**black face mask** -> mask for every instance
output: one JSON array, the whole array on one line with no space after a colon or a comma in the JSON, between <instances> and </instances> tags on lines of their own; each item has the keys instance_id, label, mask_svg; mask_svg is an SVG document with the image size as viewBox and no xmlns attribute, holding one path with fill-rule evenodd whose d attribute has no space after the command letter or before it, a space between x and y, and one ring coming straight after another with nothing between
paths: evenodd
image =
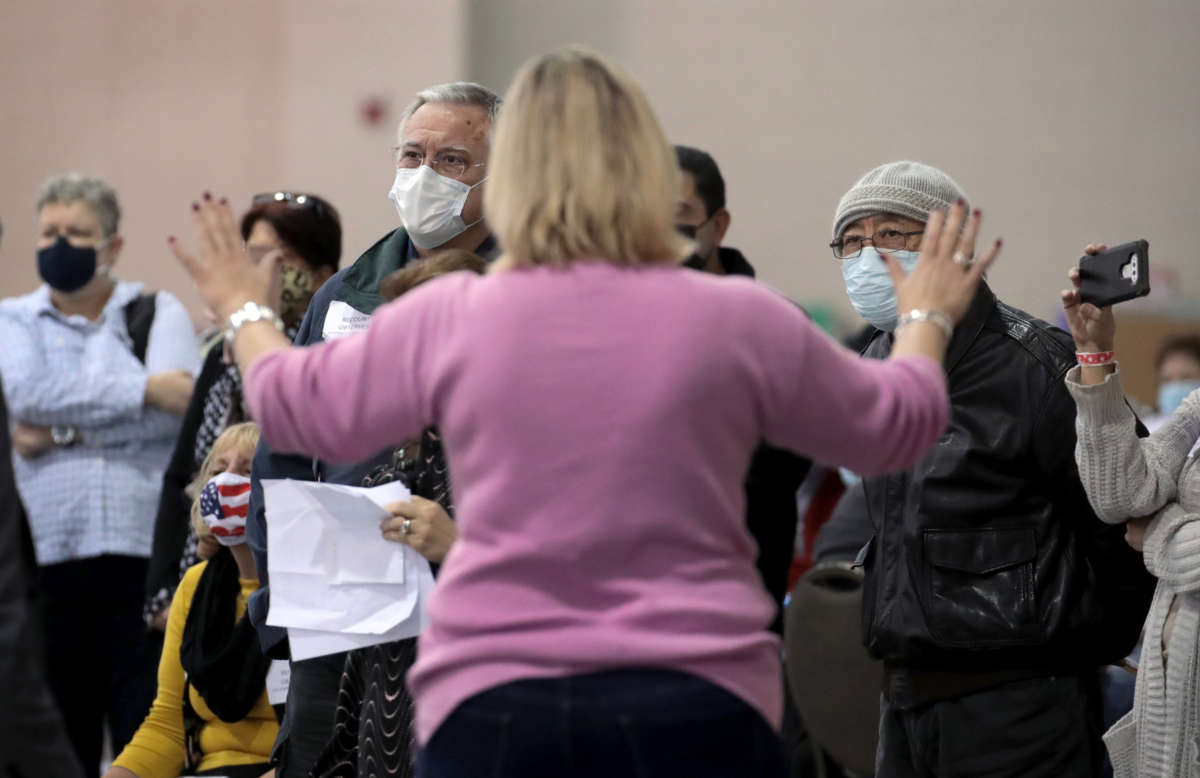
<instances>
[{"instance_id":1,"label":"black face mask","mask_svg":"<svg viewBox=\"0 0 1200 778\"><path fill-rule=\"evenodd\" d=\"M95 275L97 267L97 252L95 247L76 247L70 244L65 237L59 236L53 245L37 251L38 270L40 277L53 289L63 292L74 292L86 285Z\"/></svg>"},{"instance_id":2,"label":"black face mask","mask_svg":"<svg viewBox=\"0 0 1200 778\"><path fill-rule=\"evenodd\" d=\"M675 224L675 230L688 239L694 241L699 228L708 222L713 217L711 215L698 225L693 225ZM707 260L694 251L688 258L683 261L682 266L697 270L704 270L707 264Z\"/></svg>"}]
</instances>

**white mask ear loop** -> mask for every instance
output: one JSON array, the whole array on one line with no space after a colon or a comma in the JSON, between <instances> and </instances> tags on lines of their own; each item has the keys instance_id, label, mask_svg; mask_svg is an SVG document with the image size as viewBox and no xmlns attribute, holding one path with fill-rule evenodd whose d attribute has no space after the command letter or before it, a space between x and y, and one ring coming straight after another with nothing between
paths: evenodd
<instances>
[{"instance_id":1,"label":"white mask ear loop","mask_svg":"<svg viewBox=\"0 0 1200 778\"><path fill-rule=\"evenodd\" d=\"M474 190L477 187L481 185L489 179L486 175L485 177L475 184L470 186L468 193L469 198L469 192ZM464 231L469 229L484 221L483 214L476 221L466 225ZM464 201L464 207L465 205L465 199Z\"/></svg>"},{"instance_id":2,"label":"white mask ear loop","mask_svg":"<svg viewBox=\"0 0 1200 778\"><path fill-rule=\"evenodd\" d=\"M94 248L97 255L97 261L96 274L106 278L112 278L111 266L113 262L100 263L101 253L109 247L112 236L110 235L102 239Z\"/></svg>"}]
</instances>

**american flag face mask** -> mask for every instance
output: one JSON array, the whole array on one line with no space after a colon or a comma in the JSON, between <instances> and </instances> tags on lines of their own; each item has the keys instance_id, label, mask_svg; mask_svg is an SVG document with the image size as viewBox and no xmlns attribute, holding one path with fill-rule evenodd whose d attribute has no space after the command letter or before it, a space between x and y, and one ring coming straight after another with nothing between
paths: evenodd
<instances>
[{"instance_id":1,"label":"american flag face mask","mask_svg":"<svg viewBox=\"0 0 1200 778\"><path fill-rule=\"evenodd\" d=\"M210 479L203 488L200 495L200 508L203 521L220 544L227 546L239 545L245 542L245 526L251 487L250 478L234 473L223 472Z\"/></svg>"}]
</instances>

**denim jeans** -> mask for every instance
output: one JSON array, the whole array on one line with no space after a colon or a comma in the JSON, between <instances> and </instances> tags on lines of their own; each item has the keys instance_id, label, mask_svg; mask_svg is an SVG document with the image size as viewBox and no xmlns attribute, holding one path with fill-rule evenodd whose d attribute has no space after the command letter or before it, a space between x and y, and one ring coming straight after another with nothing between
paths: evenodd
<instances>
[{"instance_id":1,"label":"denim jeans","mask_svg":"<svg viewBox=\"0 0 1200 778\"><path fill-rule=\"evenodd\" d=\"M784 757L780 739L759 712L721 687L693 675L654 669L634 669L555 678L522 680L495 687L466 700L441 724L416 760L418 778L518 778L610 778L623 775L632 778L784 778Z\"/></svg>"}]
</instances>

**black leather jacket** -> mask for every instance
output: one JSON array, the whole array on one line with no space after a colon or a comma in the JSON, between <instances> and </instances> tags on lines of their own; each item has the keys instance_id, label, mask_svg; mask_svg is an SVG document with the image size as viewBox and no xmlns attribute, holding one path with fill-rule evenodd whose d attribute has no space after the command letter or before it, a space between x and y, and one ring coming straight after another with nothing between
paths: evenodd
<instances>
[{"instance_id":1,"label":"black leather jacket","mask_svg":"<svg viewBox=\"0 0 1200 778\"><path fill-rule=\"evenodd\" d=\"M872 655L898 667L969 671L1080 667L1118 661L1136 642L1155 585L1138 554L1123 542L1124 527L1104 525L1092 512L1080 482L1074 458L1076 409L1062 379L1076 359L1070 335L1001 302L983 285L953 337L945 360L952 411L949 425L934 448L909 471L864 482L875 537L859 556L867 570L863 609L864 640ZM879 332L863 353L880 359L890 352L893 337Z\"/></svg>"}]
</instances>

